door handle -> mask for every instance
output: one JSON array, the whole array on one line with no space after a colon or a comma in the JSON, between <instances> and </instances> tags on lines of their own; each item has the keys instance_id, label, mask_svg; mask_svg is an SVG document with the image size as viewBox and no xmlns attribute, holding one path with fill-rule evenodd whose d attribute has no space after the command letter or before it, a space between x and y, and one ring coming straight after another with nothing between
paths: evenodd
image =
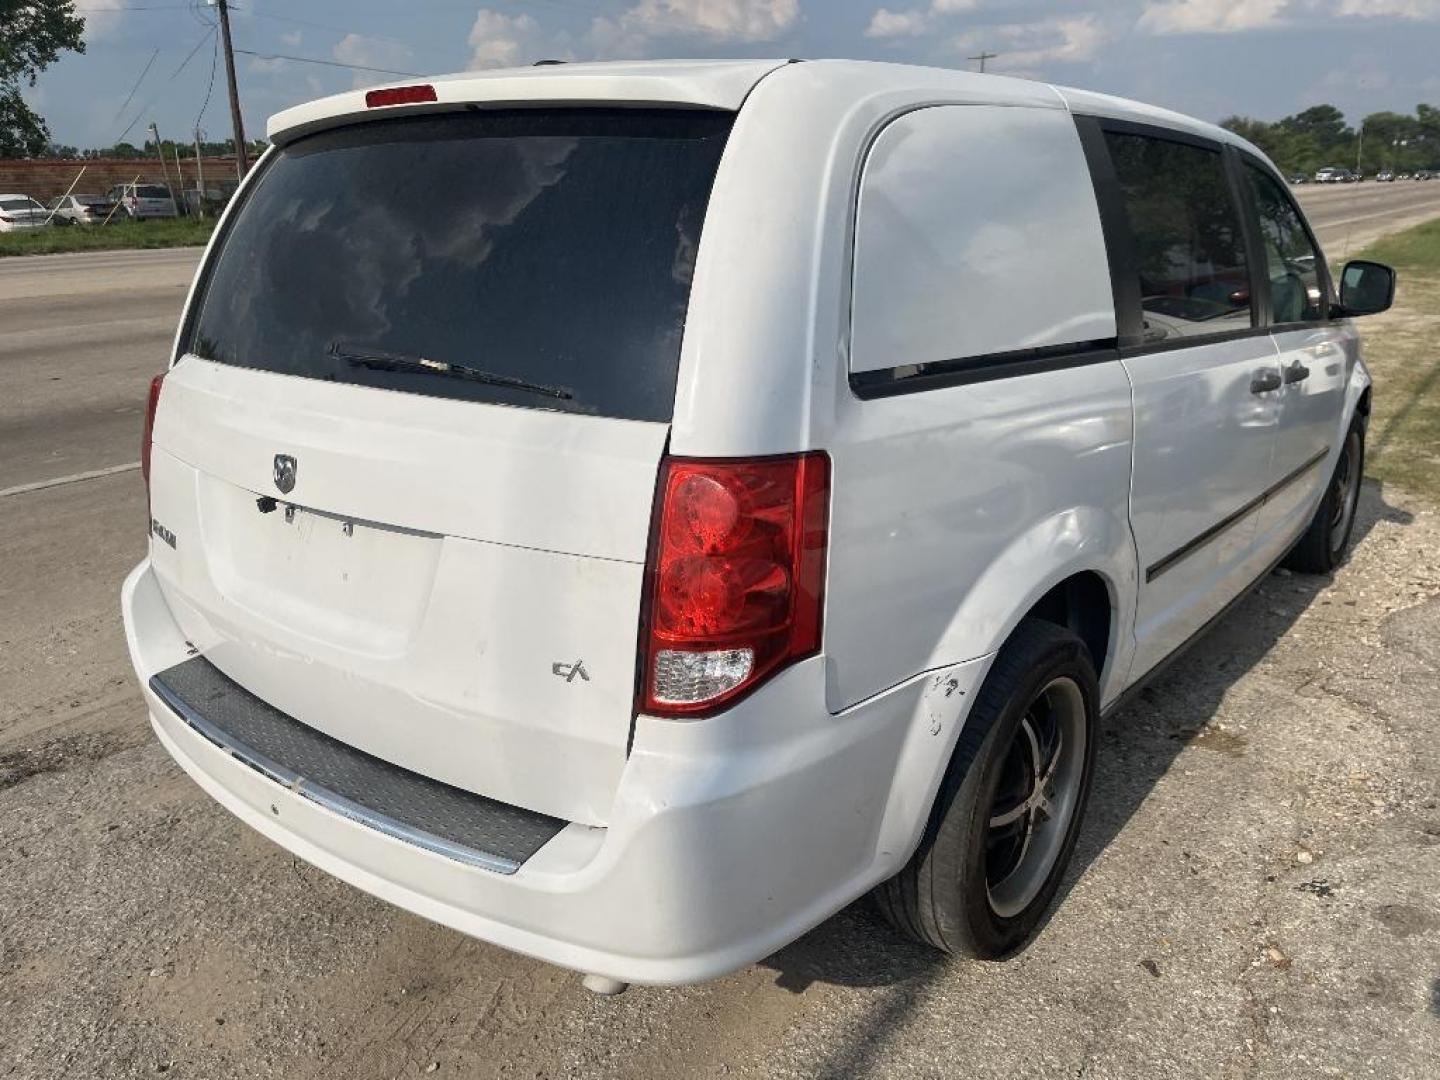
<instances>
[{"instance_id":1,"label":"door handle","mask_svg":"<svg viewBox=\"0 0 1440 1080\"><path fill-rule=\"evenodd\" d=\"M1284 369L1283 380L1286 385L1300 382L1308 378L1311 370L1298 360Z\"/></svg>"},{"instance_id":2,"label":"door handle","mask_svg":"<svg viewBox=\"0 0 1440 1080\"><path fill-rule=\"evenodd\" d=\"M1252 394L1258 394L1279 389L1283 382L1280 371L1271 369L1258 373L1251 379L1250 390Z\"/></svg>"}]
</instances>

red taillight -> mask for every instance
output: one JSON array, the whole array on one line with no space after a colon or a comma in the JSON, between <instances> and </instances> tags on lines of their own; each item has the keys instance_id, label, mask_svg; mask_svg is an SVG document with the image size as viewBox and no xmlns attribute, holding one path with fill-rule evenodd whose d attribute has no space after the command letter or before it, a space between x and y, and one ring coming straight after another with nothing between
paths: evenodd
<instances>
[{"instance_id":1,"label":"red taillight","mask_svg":"<svg viewBox=\"0 0 1440 1080\"><path fill-rule=\"evenodd\" d=\"M147 508L149 503L151 455L154 423L164 377L164 373L154 376L150 383L143 429L140 464L147 495Z\"/></svg>"},{"instance_id":2,"label":"red taillight","mask_svg":"<svg viewBox=\"0 0 1440 1080\"><path fill-rule=\"evenodd\" d=\"M437 98L434 86L427 84L377 89L366 92L365 103L370 108L430 102L435 102Z\"/></svg>"},{"instance_id":3,"label":"red taillight","mask_svg":"<svg viewBox=\"0 0 1440 1080\"><path fill-rule=\"evenodd\" d=\"M709 712L747 692L788 663L817 652L820 647L829 499L829 458L821 452L776 458L726 461L667 458L662 464L648 578L647 645L640 709L649 714L686 716Z\"/></svg>"},{"instance_id":4,"label":"red taillight","mask_svg":"<svg viewBox=\"0 0 1440 1080\"><path fill-rule=\"evenodd\" d=\"M7 223L14 223L16 219L10 216L4 215L0 215L0 221Z\"/></svg>"}]
</instances>

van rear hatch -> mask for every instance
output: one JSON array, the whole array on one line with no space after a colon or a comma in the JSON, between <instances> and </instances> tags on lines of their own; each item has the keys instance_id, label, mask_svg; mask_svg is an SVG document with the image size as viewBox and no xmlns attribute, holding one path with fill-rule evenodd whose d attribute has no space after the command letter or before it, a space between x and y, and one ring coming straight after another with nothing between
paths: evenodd
<instances>
[{"instance_id":1,"label":"van rear hatch","mask_svg":"<svg viewBox=\"0 0 1440 1080\"><path fill-rule=\"evenodd\" d=\"M270 152L204 266L158 406L151 460L152 563L184 633L219 669L273 707L370 754L449 784L568 820L604 825L624 761L633 716L639 612L656 474L668 433L691 275L706 205L733 115L712 110L564 109L470 111L368 121L311 135Z\"/></svg>"}]
</instances>

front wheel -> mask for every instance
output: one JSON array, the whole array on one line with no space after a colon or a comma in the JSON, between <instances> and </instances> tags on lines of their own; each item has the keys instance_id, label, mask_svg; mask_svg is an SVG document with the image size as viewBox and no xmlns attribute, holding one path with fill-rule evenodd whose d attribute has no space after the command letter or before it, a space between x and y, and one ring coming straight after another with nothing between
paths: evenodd
<instances>
[{"instance_id":1,"label":"front wheel","mask_svg":"<svg viewBox=\"0 0 1440 1080\"><path fill-rule=\"evenodd\" d=\"M1282 563L1286 568L1303 573L1322 574L1330 573L1344 561L1354 526L1364 463L1365 446L1363 426L1358 416L1351 424L1331 478L1309 527Z\"/></svg>"},{"instance_id":2,"label":"front wheel","mask_svg":"<svg viewBox=\"0 0 1440 1080\"><path fill-rule=\"evenodd\" d=\"M1068 629L1040 620L1024 619L996 659L967 718L919 848L903 870L875 892L879 907L889 921L908 936L953 954L996 960L1017 951L1029 940L1054 895L1072 853L1092 779L1099 708L1097 679L1086 645Z\"/></svg>"}]
</instances>

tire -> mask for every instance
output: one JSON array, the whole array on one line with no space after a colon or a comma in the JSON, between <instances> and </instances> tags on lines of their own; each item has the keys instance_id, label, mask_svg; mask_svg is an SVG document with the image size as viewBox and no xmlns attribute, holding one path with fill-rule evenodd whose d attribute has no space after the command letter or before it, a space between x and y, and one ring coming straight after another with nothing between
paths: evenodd
<instances>
[{"instance_id":1,"label":"tire","mask_svg":"<svg viewBox=\"0 0 1440 1080\"><path fill-rule=\"evenodd\" d=\"M974 702L945 775L919 847L902 872L875 890L880 912L902 933L951 955L999 960L1018 951L1029 941L1048 908L1072 854L1092 779L1099 712L1098 682L1090 655L1080 638L1060 625L1026 618L1000 651ZM1049 798L1034 778L1047 774L1051 777Z\"/></svg>"},{"instance_id":2,"label":"tire","mask_svg":"<svg viewBox=\"0 0 1440 1080\"><path fill-rule=\"evenodd\" d=\"M1294 571L1311 574L1329 574L1342 564L1346 557L1354 525L1360 485L1363 474L1365 447L1364 428L1358 416L1352 423L1324 495L1306 531L1282 562L1283 566Z\"/></svg>"}]
</instances>

